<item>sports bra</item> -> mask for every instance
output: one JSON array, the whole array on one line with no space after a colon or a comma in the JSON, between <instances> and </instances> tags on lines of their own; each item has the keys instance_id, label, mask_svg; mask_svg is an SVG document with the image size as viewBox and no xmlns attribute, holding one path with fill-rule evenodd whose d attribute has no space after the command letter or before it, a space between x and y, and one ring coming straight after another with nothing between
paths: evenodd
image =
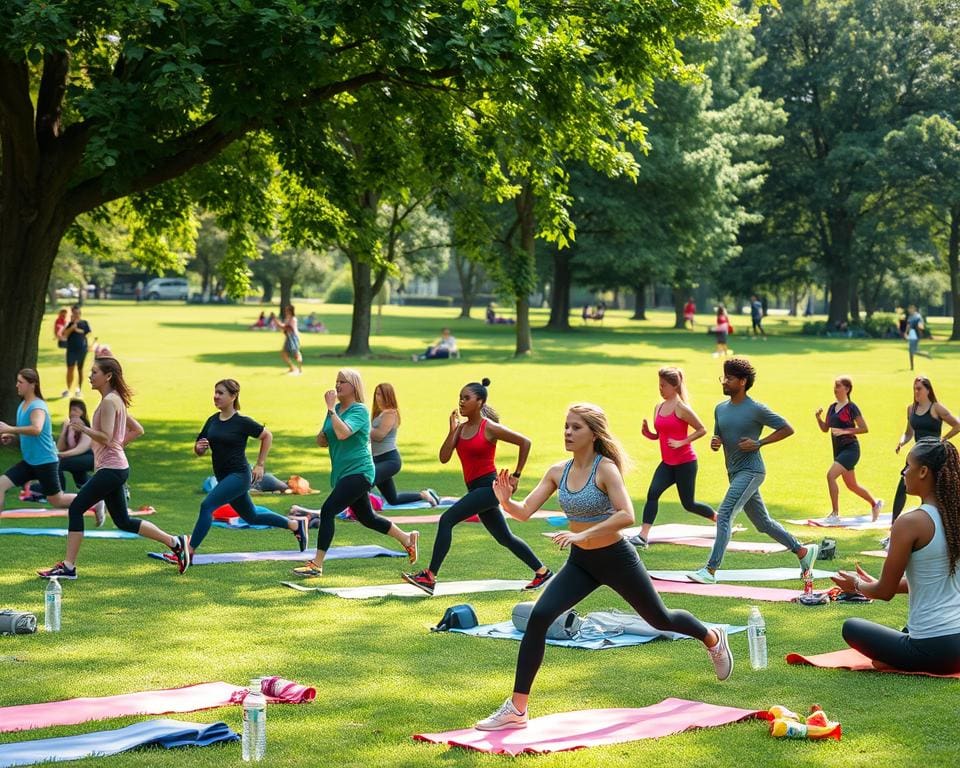
<instances>
[{"instance_id":1,"label":"sports bra","mask_svg":"<svg viewBox=\"0 0 960 768\"><path fill-rule=\"evenodd\" d=\"M468 439L458 437L455 448L461 463L465 482L469 485L472 481L487 475L496 473L495 456L497 444L486 439L485 430L487 419L483 418L475 435Z\"/></svg>"},{"instance_id":2,"label":"sports bra","mask_svg":"<svg viewBox=\"0 0 960 768\"><path fill-rule=\"evenodd\" d=\"M941 436L943 421L934 417L931 413L934 404L931 404L926 412L922 414L916 412L917 407L914 403L909 419L910 425L914 432L914 440L918 441L926 437L934 437L938 438Z\"/></svg>"},{"instance_id":3,"label":"sports bra","mask_svg":"<svg viewBox=\"0 0 960 768\"><path fill-rule=\"evenodd\" d=\"M596 474L598 466L603 457L598 454L593 463L589 477L584 486L579 491L571 491L568 487L567 482L568 476L573 460L568 461L564 468L558 491L558 497L561 508L569 520L584 523L602 522L612 516L614 512L608 496L596 485Z\"/></svg>"}]
</instances>

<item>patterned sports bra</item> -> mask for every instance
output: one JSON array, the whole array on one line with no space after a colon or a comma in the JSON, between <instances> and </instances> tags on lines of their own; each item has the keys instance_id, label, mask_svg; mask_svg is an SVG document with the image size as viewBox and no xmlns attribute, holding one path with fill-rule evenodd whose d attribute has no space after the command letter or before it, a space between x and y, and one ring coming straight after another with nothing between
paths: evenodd
<instances>
[{"instance_id":1,"label":"patterned sports bra","mask_svg":"<svg viewBox=\"0 0 960 768\"><path fill-rule=\"evenodd\" d=\"M612 516L614 511L610 502L608 495L599 488L596 483L596 474L598 466L603 457L598 455L593 464L589 478L583 487L577 491L571 491L568 487L567 482L568 476L573 460L568 461L564 468L558 491L559 501L561 508L569 520L584 523L602 522Z\"/></svg>"}]
</instances>

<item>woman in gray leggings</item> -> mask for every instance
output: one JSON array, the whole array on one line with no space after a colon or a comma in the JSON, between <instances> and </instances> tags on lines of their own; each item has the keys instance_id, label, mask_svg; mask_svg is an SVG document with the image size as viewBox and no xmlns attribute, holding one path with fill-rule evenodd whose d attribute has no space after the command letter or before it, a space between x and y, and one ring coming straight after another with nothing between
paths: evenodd
<instances>
[{"instance_id":1,"label":"woman in gray leggings","mask_svg":"<svg viewBox=\"0 0 960 768\"><path fill-rule=\"evenodd\" d=\"M880 577L875 579L858 567L856 573L840 571L832 580L844 590L859 592L870 598L889 600L897 593L909 593L909 615L907 628L900 631L858 618L847 619L842 628L844 640L852 647L871 659L875 668L938 674L960 673L960 555L960 458L953 444L933 438L919 440L908 456L903 475L907 493L923 500L919 506L901 515L893 525L888 552Z\"/></svg>"}]
</instances>

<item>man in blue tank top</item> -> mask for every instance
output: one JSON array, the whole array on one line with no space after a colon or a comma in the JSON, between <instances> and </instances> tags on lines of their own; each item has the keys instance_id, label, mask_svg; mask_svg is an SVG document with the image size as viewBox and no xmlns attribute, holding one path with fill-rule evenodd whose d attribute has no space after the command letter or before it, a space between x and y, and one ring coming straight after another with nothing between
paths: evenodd
<instances>
[{"instance_id":1,"label":"man in blue tank top","mask_svg":"<svg viewBox=\"0 0 960 768\"><path fill-rule=\"evenodd\" d=\"M765 467L759 450L765 445L783 440L795 432L788 422L763 404L754 400L746 394L755 381L756 371L746 358L734 358L724 361L724 375L721 380L723 392L730 399L716 406L714 435L711 441L711 450L723 449L730 486L717 512L717 528L714 546L706 566L687 575L691 581L708 584L717 583L716 574L730 540L733 519L742 509L760 533L765 533L797 555L800 560L801 576L811 569L820 548L813 544L803 545L770 516L758 490L765 478ZM764 427L775 430L761 439L760 435Z\"/></svg>"}]
</instances>

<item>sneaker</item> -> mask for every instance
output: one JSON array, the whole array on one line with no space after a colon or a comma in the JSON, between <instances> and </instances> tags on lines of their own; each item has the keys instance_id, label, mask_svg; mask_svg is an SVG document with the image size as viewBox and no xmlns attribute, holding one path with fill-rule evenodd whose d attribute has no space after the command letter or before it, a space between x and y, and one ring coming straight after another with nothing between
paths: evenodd
<instances>
[{"instance_id":1,"label":"sneaker","mask_svg":"<svg viewBox=\"0 0 960 768\"><path fill-rule=\"evenodd\" d=\"M878 499L875 503L871 509L872 521L877 521L881 513L884 503L883 499Z\"/></svg>"},{"instance_id":2,"label":"sneaker","mask_svg":"<svg viewBox=\"0 0 960 768\"><path fill-rule=\"evenodd\" d=\"M172 550L177 559L179 573L182 574L189 568L192 562L192 556L190 552L189 539L187 535L181 534L176 537L176 547Z\"/></svg>"},{"instance_id":3,"label":"sneaker","mask_svg":"<svg viewBox=\"0 0 960 768\"><path fill-rule=\"evenodd\" d=\"M70 394L69 390L64 390L61 394L61 398L68 398Z\"/></svg>"},{"instance_id":4,"label":"sneaker","mask_svg":"<svg viewBox=\"0 0 960 768\"><path fill-rule=\"evenodd\" d=\"M96 527L100 528L105 524L106 514L105 502L101 500L96 503L93 508L96 523Z\"/></svg>"},{"instance_id":5,"label":"sneaker","mask_svg":"<svg viewBox=\"0 0 960 768\"><path fill-rule=\"evenodd\" d=\"M428 568L416 573L402 573L402 579L406 582L420 589L430 596L434 594L436 583L436 578Z\"/></svg>"},{"instance_id":6,"label":"sneaker","mask_svg":"<svg viewBox=\"0 0 960 768\"><path fill-rule=\"evenodd\" d=\"M805 545L807 552L800 560L801 574L801 578L805 577L812 568L816 560L819 553L819 545L811 543Z\"/></svg>"},{"instance_id":7,"label":"sneaker","mask_svg":"<svg viewBox=\"0 0 960 768\"><path fill-rule=\"evenodd\" d=\"M526 728L528 719L527 712L520 713L513 704L509 697L499 709L487 718L476 723L474 727L478 730L487 731L517 729Z\"/></svg>"},{"instance_id":8,"label":"sneaker","mask_svg":"<svg viewBox=\"0 0 960 768\"><path fill-rule=\"evenodd\" d=\"M726 629L722 627L716 627L715 631L719 637L718 643L707 650L714 667L718 681L725 681L731 676L734 664L732 653L729 647Z\"/></svg>"},{"instance_id":9,"label":"sneaker","mask_svg":"<svg viewBox=\"0 0 960 768\"><path fill-rule=\"evenodd\" d=\"M42 578L50 578L57 577L58 579L77 580L77 572L76 567L72 568L68 568L63 562L58 562L56 565L49 569L37 571L38 575Z\"/></svg>"},{"instance_id":10,"label":"sneaker","mask_svg":"<svg viewBox=\"0 0 960 768\"><path fill-rule=\"evenodd\" d=\"M304 552L308 548L309 542L309 522L307 518L303 517L297 519L297 528L293 532L298 543L300 552Z\"/></svg>"},{"instance_id":11,"label":"sneaker","mask_svg":"<svg viewBox=\"0 0 960 768\"><path fill-rule=\"evenodd\" d=\"M323 571L322 566L311 560L303 565L292 569L293 573L298 576L308 578L322 576Z\"/></svg>"},{"instance_id":12,"label":"sneaker","mask_svg":"<svg viewBox=\"0 0 960 768\"><path fill-rule=\"evenodd\" d=\"M628 538L628 543L629 543L639 549L645 550L649 548L649 544L646 538L645 538L640 534L636 534Z\"/></svg>"},{"instance_id":13,"label":"sneaker","mask_svg":"<svg viewBox=\"0 0 960 768\"><path fill-rule=\"evenodd\" d=\"M75 390L75 397L78 398L82 398L81 388L80 390L79 388Z\"/></svg>"},{"instance_id":14,"label":"sneaker","mask_svg":"<svg viewBox=\"0 0 960 768\"><path fill-rule=\"evenodd\" d=\"M418 549L419 531L411 531L409 535L410 537L410 545L404 547L405 551L407 552L410 563L415 564L418 558Z\"/></svg>"},{"instance_id":15,"label":"sneaker","mask_svg":"<svg viewBox=\"0 0 960 768\"><path fill-rule=\"evenodd\" d=\"M441 500L439 494L433 489L428 489L425 491L428 496L432 506L439 506Z\"/></svg>"},{"instance_id":16,"label":"sneaker","mask_svg":"<svg viewBox=\"0 0 960 768\"><path fill-rule=\"evenodd\" d=\"M832 513L821 520L821 524L825 526L842 526L842 519L839 514Z\"/></svg>"},{"instance_id":17,"label":"sneaker","mask_svg":"<svg viewBox=\"0 0 960 768\"><path fill-rule=\"evenodd\" d=\"M528 584L523 587L523 591L531 591L540 589L555 575L549 568L542 574L535 573L533 579Z\"/></svg>"},{"instance_id":18,"label":"sneaker","mask_svg":"<svg viewBox=\"0 0 960 768\"><path fill-rule=\"evenodd\" d=\"M689 572L686 574L688 579L693 582L703 584L717 584L717 578L715 573L711 573L708 568L705 566L694 572Z\"/></svg>"},{"instance_id":19,"label":"sneaker","mask_svg":"<svg viewBox=\"0 0 960 768\"><path fill-rule=\"evenodd\" d=\"M890 537L888 536L880 540L880 545L884 551L888 551L890 542Z\"/></svg>"},{"instance_id":20,"label":"sneaker","mask_svg":"<svg viewBox=\"0 0 960 768\"><path fill-rule=\"evenodd\" d=\"M166 552L161 554L161 561L177 566L179 565L179 559L175 553L171 551L172 552Z\"/></svg>"}]
</instances>

